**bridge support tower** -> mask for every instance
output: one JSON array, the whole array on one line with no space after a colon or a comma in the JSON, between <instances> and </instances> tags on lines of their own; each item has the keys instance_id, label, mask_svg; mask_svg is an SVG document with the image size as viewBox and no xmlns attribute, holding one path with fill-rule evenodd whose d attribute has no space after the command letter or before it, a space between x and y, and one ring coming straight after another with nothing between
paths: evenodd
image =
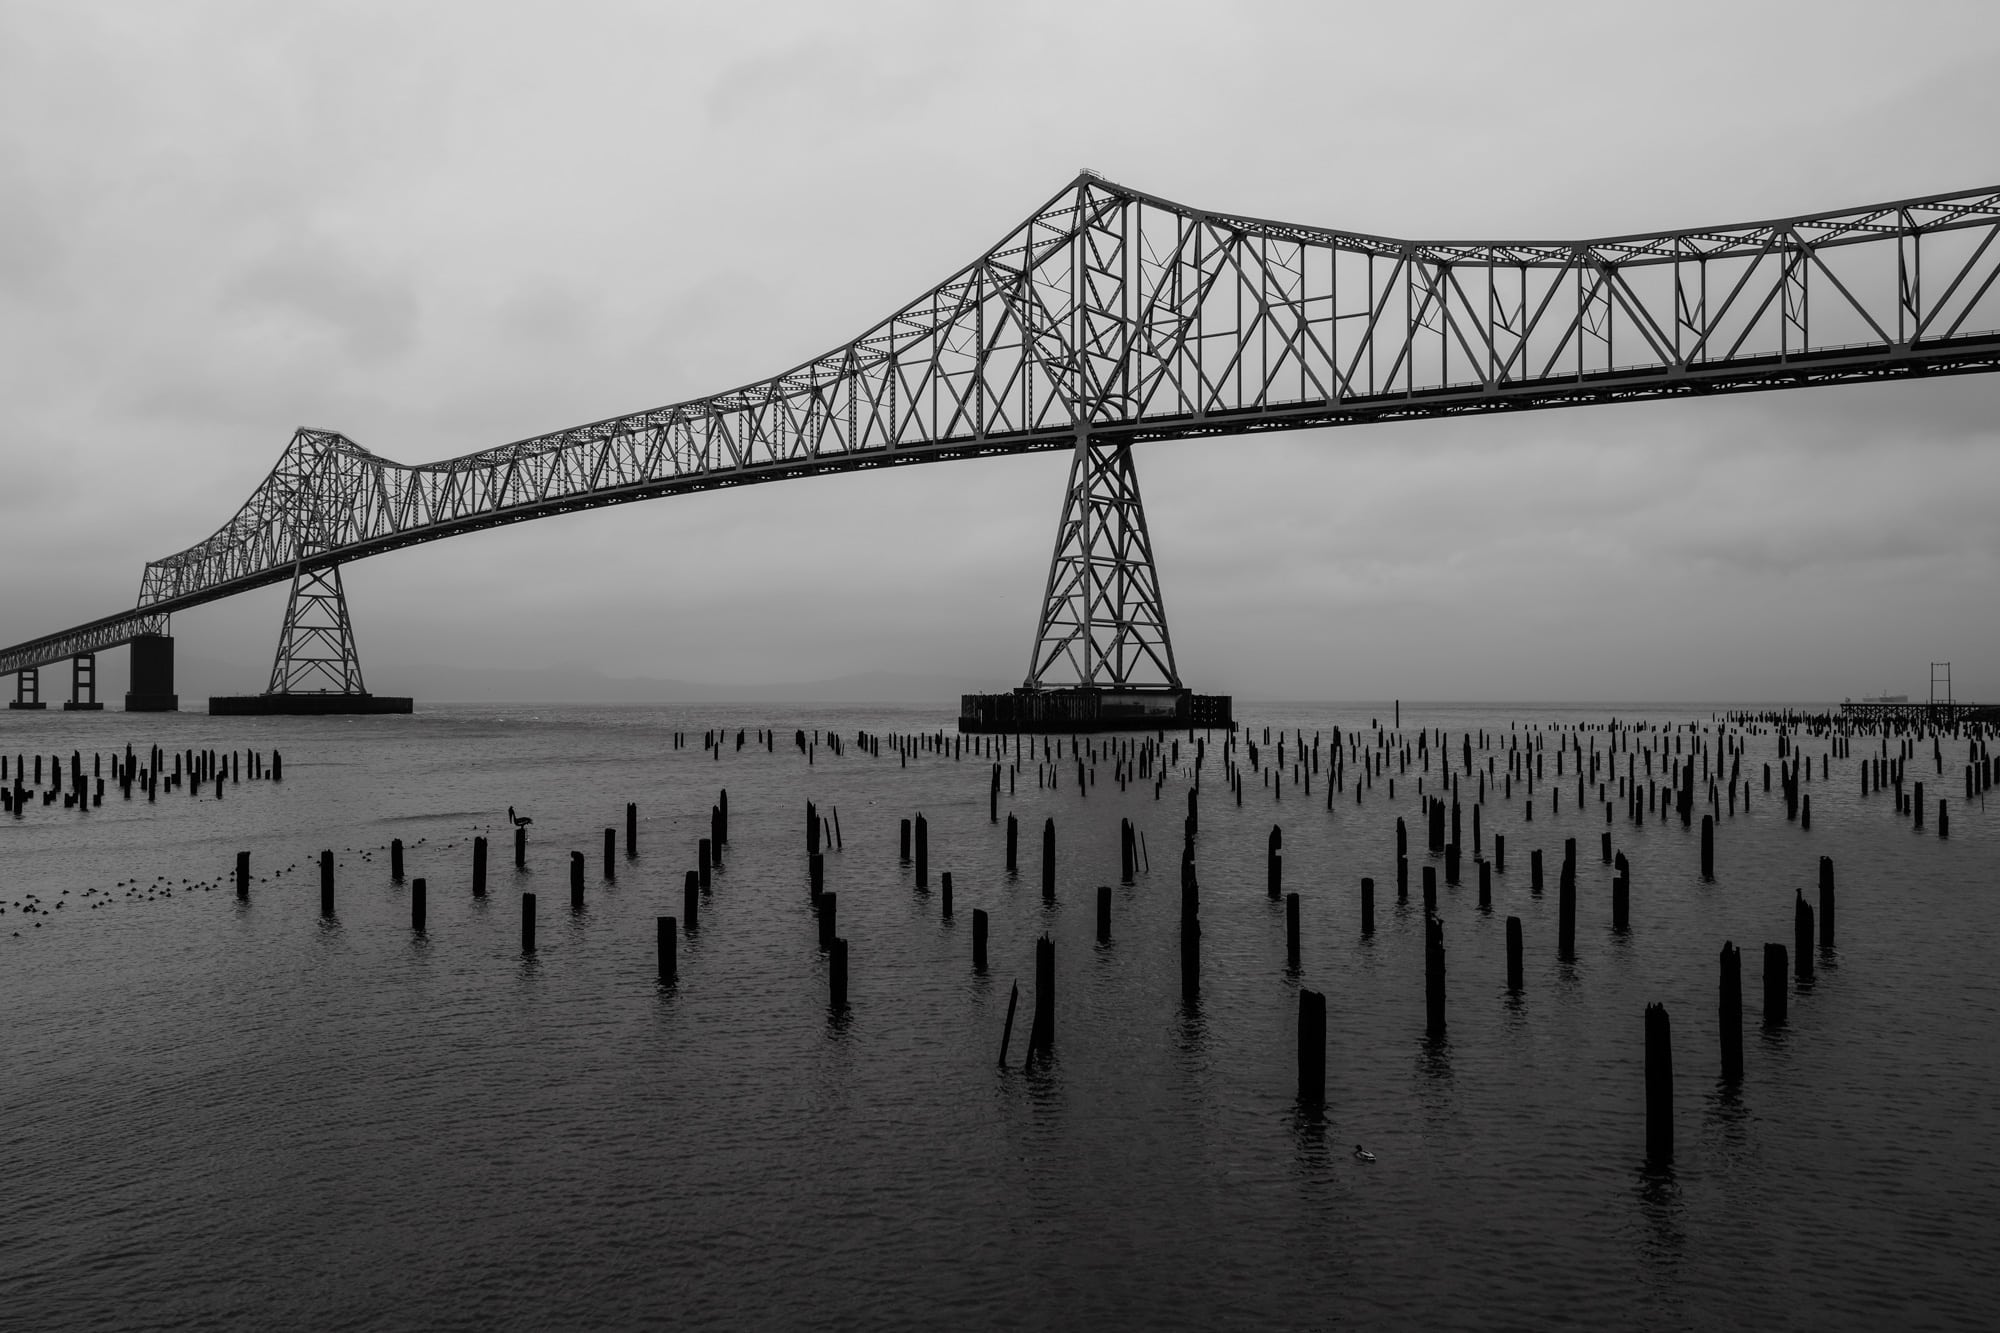
<instances>
[{"instance_id":1,"label":"bridge support tower","mask_svg":"<svg viewBox=\"0 0 2000 1333\"><path fill-rule=\"evenodd\" d=\"M1183 685L1177 670L1130 444L1098 440L1086 430L1078 432L1030 667L1023 686L1009 693L962 696L960 732L1055 732L1232 727L1230 696L1198 695Z\"/></svg>"},{"instance_id":2,"label":"bridge support tower","mask_svg":"<svg viewBox=\"0 0 2000 1333\"><path fill-rule=\"evenodd\" d=\"M65 711L101 711L104 705L97 699L96 684L96 653L83 653L72 658L72 676L71 697L63 705Z\"/></svg>"},{"instance_id":3,"label":"bridge support tower","mask_svg":"<svg viewBox=\"0 0 2000 1333\"><path fill-rule=\"evenodd\" d=\"M178 697L175 691L175 664L173 635L162 632L137 635L130 642L130 679L124 707L127 712L163 712L178 711Z\"/></svg>"},{"instance_id":4,"label":"bridge support tower","mask_svg":"<svg viewBox=\"0 0 2000 1333\"><path fill-rule=\"evenodd\" d=\"M30 668L17 672L16 699L9 704L9 708L15 710L42 710L46 706L39 696L39 668Z\"/></svg>"},{"instance_id":5,"label":"bridge support tower","mask_svg":"<svg viewBox=\"0 0 2000 1333\"><path fill-rule=\"evenodd\" d=\"M210 713L226 715L289 714L368 714L413 712L412 698L372 695L365 689L338 564L306 569L303 555L295 572L268 690L260 695L210 697Z\"/></svg>"}]
</instances>

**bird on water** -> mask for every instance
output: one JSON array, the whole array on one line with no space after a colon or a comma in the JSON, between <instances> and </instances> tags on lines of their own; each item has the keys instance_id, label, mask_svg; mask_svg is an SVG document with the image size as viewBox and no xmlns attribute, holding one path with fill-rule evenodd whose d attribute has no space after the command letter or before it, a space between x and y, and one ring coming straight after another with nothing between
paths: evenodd
<instances>
[{"instance_id":1,"label":"bird on water","mask_svg":"<svg viewBox=\"0 0 2000 1333\"><path fill-rule=\"evenodd\" d=\"M508 810L508 816L511 824L516 827L520 827L532 824L532 818L516 815L514 807L510 806Z\"/></svg>"},{"instance_id":2,"label":"bird on water","mask_svg":"<svg viewBox=\"0 0 2000 1333\"><path fill-rule=\"evenodd\" d=\"M1358 1161L1373 1163L1376 1159L1375 1155L1358 1144L1354 1148L1352 1156Z\"/></svg>"}]
</instances>

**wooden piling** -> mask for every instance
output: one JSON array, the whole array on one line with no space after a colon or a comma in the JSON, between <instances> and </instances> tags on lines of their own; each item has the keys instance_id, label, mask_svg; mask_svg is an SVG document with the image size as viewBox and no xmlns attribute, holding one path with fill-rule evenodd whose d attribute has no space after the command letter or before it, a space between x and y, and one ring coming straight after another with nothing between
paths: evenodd
<instances>
[{"instance_id":1,"label":"wooden piling","mask_svg":"<svg viewBox=\"0 0 2000 1333\"><path fill-rule=\"evenodd\" d=\"M524 892L521 897L521 952L525 955L532 955L536 950L535 936L536 922L536 895L531 892Z\"/></svg>"},{"instance_id":2,"label":"wooden piling","mask_svg":"<svg viewBox=\"0 0 2000 1333\"><path fill-rule=\"evenodd\" d=\"M1816 936L1813 908L1803 897L1802 890L1795 890L1794 932L1793 953L1797 980L1801 985L1810 984L1815 976L1814 957Z\"/></svg>"},{"instance_id":3,"label":"wooden piling","mask_svg":"<svg viewBox=\"0 0 2000 1333\"><path fill-rule=\"evenodd\" d=\"M1623 932L1629 929L1630 901L1630 875L1629 862L1623 852L1616 854L1614 866L1612 921L1614 931Z\"/></svg>"},{"instance_id":4,"label":"wooden piling","mask_svg":"<svg viewBox=\"0 0 2000 1333\"><path fill-rule=\"evenodd\" d=\"M637 803L627 802L625 809L625 856L629 859L637 856ZM673 918L664 918L670 922Z\"/></svg>"},{"instance_id":5,"label":"wooden piling","mask_svg":"<svg viewBox=\"0 0 2000 1333\"><path fill-rule=\"evenodd\" d=\"M1003 1038L997 1064L1004 1069L1006 1065L1012 1030L1018 1005L1019 993L1018 982L1014 982L1010 987L1010 995L1007 1014L1003 1031Z\"/></svg>"},{"instance_id":6,"label":"wooden piling","mask_svg":"<svg viewBox=\"0 0 2000 1333\"><path fill-rule=\"evenodd\" d=\"M1483 911L1491 911L1491 904L1492 863L1482 858L1479 862L1479 872L1478 879L1479 889L1478 906Z\"/></svg>"},{"instance_id":7,"label":"wooden piling","mask_svg":"<svg viewBox=\"0 0 2000 1333\"><path fill-rule=\"evenodd\" d=\"M1274 823L1267 838L1267 896L1275 901L1282 896L1282 829Z\"/></svg>"},{"instance_id":8,"label":"wooden piling","mask_svg":"<svg viewBox=\"0 0 2000 1333\"><path fill-rule=\"evenodd\" d=\"M828 890L820 896L818 907L819 942L822 949L830 948L837 932L837 893Z\"/></svg>"},{"instance_id":9,"label":"wooden piling","mask_svg":"<svg viewBox=\"0 0 2000 1333\"><path fill-rule=\"evenodd\" d=\"M689 869L684 876L682 921L688 934L692 936L699 930L699 905L701 888L698 872Z\"/></svg>"},{"instance_id":10,"label":"wooden piling","mask_svg":"<svg viewBox=\"0 0 2000 1333\"><path fill-rule=\"evenodd\" d=\"M1672 1114L1673 1076L1669 1014L1662 1004L1648 1004L1645 1013L1645 1046L1646 1132L1648 1161L1654 1166L1665 1166L1671 1162L1674 1149Z\"/></svg>"},{"instance_id":11,"label":"wooden piling","mask_svg":"<svg viewBox=\"0 0 2000 1333\"><path fill-rule=\"evenodd\" d=\"M928 888L928 851L927 820L920 812L914 818L915 884L920 889Z\"/></svg>"},{"instance_id":12,"label":"wooden piling","mask_svg":"<svg viewBox=\"0 0 2000 1333\"><path fill-rule=\"evenodd\" d=\"M426 931L427 903L427 885L425 877L417 877L412 880L411 891L412 930L420 935Z\"/></svg>"},{"instance_id":13,"label":"wooden piling","mask_svg":"<svg viewBox=\"0 0 2000 1333\"><path fill-rule=\"evenodd\" d=\"M828 976L829 980L829 1007L836 1011L845 1011L848 1006L848 963L849 959L848 942L845 938L837 937L830 941Z\"/></svg>"},{"instance_id":14,"label":"wooden piling","mask_svg":"<svg viewBox=\"0 0 2000 1333\"><path fill-rule=\"evenodd\" d=\"M1361 880L1361 934L1372 935L1374 928L1374 879L1364 876Z\"/></svg>"},{"instance_id":15,"label":"wooden piling","mask_svg":"<svg viewBox=\"0 0 2000 1333\"><path fill-rule=\"evenodd\" d=\"M656 949L659 981L664 984L673 984L677 978L677 920L671 916L658 916L656 920Z\"/></svg>"},{"instance_id":16,"label":"wooden piling","mask_svg":"<svg viewBox=\"0 0 2000 1333\"><path fill-rule=\"evenodd\" d=\"M986 909L975 909L973 914L972 949L972 961L974 972L983 974L987 969L987 948L989 928L989 918Z\"/></svg>"},{"instance_id":17,"label":"wooden piling","mask_svg":"<svg viewBox=\"0 0 2000 1333\"><path fill-rule=\"evenodd\" d=\"M1055 833L1053 818L1046 818L1042 836L1041 886L1043 899L1052 902L1055 897L1056 882Z\"/></svg>"},{"instance_id":18,"label":"wooden piling","mask_svg":"<svg viewBox=\"0 0 2000 1333\"><path fill-rule=\"evenodd\" d=\"M1005 870L1008 875L1012 876L1018 873L1018 822L1016 817L1011 811L1007 817L1005 851Z\"/></svg>"},{"instance_id":19,"label":"wooden piling","mask_svg":"<svg viewBox=\"0 0 2000 1333\"><path fill-rule=\"evenodd\" d=\"M1434 1039L1443 1037L1446 1027L1446 977L1443 923L1435 915L1426 919L1426 994L1427 1034Z\"/></svg>"},{"instance_id":20,"label":"wooden piling","mask_svg":"<svg viewBox=\"0 0 2000 1333\"><path fill-rule=\"evenodd\" d=\"M1505 874L1505 835L1496 834L1494 838L1494 849L1493 862L1496 873Z\"/></svg>"},{"instance_id":21,"label":"wooden piling","mask_svg":"<svg viewBox=\"0 0 2000 1333\"><path fill-rule=\"evenodd\" d=\"M909 864L912 858L912 821L908 818L902 818L899 823L899 861L903 864Z\"/></svg>"},{"instance_id":22,"label":"wooden piling","mask_svg":"<svg viewBox=\"0 0 2000 1333\"><path fill-rule=\"evenodd\" d=\"M1326 1026L1326 1007L1324 993L1301 988L1299 992L1297 1039L1298 1100L1303 1108L1323 1107L1325 1100Z\"/></svg>"},{"instance_id":23,"label":"wooden piling","mask_svg":"<svg viewBox=\"0 0 2000 1333\"><path fill-rule=\"evenodd\" d=\"M1788 961L1784 944L1767 942L1764 947L1763 989L1764 1009L1764 1024L1767 1028L1785 1025L1788 1017Z\"/></svg>"},{"instance_id":24,"label":"wooden piling","mask_svg":"<svg viewBox=\"0 0 2000 1333\"><path fill-rule=\"evenodd\" d=\"M1098 886L1096 899L1097 917L1096 915L1097 940L1099 944L1109 944L1111 935L1112 889L1107 885Z\"/></svg>"},{"instance_id":25,"label":"wooden piling","mask_svg":"<svg viewBox=\"0 0 2000 1333\"><path fill-rule=\"evenodd\" d=\"M391 841L390 852L390 870L392 882L397 883L403 882L404 876L404 847L401 838L396 838Z\"/></svg>"},{"instance_id":26,"label":"wooden piling","mask_svg":"<svg viewBox=\"0 0 2000 1333\"><path fill-rule=\"evenodd\" d=\"M711 838L698 839L697 852L697 873L701 889L706 892L712 888L713 854L713 843Z\"/></svg>"},{"instance_id":27,"label":"wooden piling","mask_svg":"<svg viewBox=\"0 0 2000 1333\"><path fill-rule=\"evenodd\" d=\"M1714 877L1714 822L1712 814L1704 814L1701 827L1700 860L1700 876L1706 881L1712 881Z\"/></svg>"},{"instance_id":28,"label":"wooden piling","mask_svg":"<svg viewBox=\"0 0 2000 1333\"><path fill-rule=\"evenodd\" d=\"M321 900L321 913L323 917L331 917L335 915L335 882L333 853L328 849L321 852L319 861Z\"/></svg>"},{"instance_id":29,"label":"wooden piling","mask_svg":"<svg viewBox=\"0 0 2000 1333\"><path fill-rule=\"evenodd\" d=\"M1519 916L1508 916L1506 923L1507 986L1509 992L1518 993L1523 989L1523 928Z\"/></svg>"},{"instance_id":30,"label":"wooden piling","mask_svg":"<svg viewBox=\"0 0 2000 1333\"><path fill-rule=\"evenodd\" d=\"M514 856L517 869L525 869L527 836L526 825L516 825L514 832Z\"/></svg>"},{"instance_id":31,"label":"wooden piling","mask_svg":"<svg viewBox=\"0 0 2000 1333\"><path fill-rule=\"evenodd\" d=\"M1823 856L1819 860L1819 873L1818 882L1819 904L1818 921L1820 950L1830 950L1835 947L1835 883L1834 866L1831 857Z\"/></svg>"},{"instance_id":32,"label":"wooden piling","mask_svg":"<svg viewBox=\"0 0 2000 1333\"><path fill-rule=\"evenodd\" d=\"M1030 1057L1040 1055L1045 1058L1052 1053L1056 1018L1056 985L1054 943L1046 934L1036 941L1036 966L1035 1009L1031 1025L1029 1049Z\"/></svg>"},{"instance_id":33,"label":"wooden piling","mask_svg":"<svg viewBox=\"0 0 2000 1333\"><path fill-rule=\"evenodd\" d=\"M247 900L249 895L250 869L250 853L246 851L237 851L235 861L235 877L236 895L239 900Z\"/></svg>"},{"instance_id":34,"label":"wooden piling","mask_svg":"<svg viewBox=\"0 0 2000 1333\"><path fill-rule=\"evenodd\" d=\"M1285 895L1287 931L1287 966L1296 972L1300 965L1300 896L1296 891Z\"/></svg>"},{"instance_id":35,"label":"wooden piling","mask_svg":"<svg viewBox=\"0 0 2000 1333\"><path fill-rule=\"evenodd\" d=\"M472 877L472 893L475 898L483 898L486 893L486 883L488 844L484 835L474 837L473 848Z\"/></svg>"},{"instance_id":36,"label":"wooden piling","mask_svg":"<svg viewBox=\"0 0 2000 1333\"><path fill-rule=\"evenodd\" d=\"M1558 956L1561 961L1567 962L1575 960L1576 881L1573 861L1566 859L1559 880L1559 927Z\"/></svg>"},{"instance_id":37,"label":"wooden piling","mask_svg":"<svg viewBox=\"0 0 2000 1333\"><path fill-rule=\"evenodd\" d=\"M585 862L584 853L573 850L570 854L569 873L571 907L573 911L582 911L584 906L584 882Z\"/></svg>"},{"instance_id":38,"label":"wooden piling","mask_svg":"<svg viewBox=\"0 0 2000 1333\"><path fill-rule=\"evenodd\" d=\"M1718 1012L1719 1035L1723 1078L1730 1082L1740 1081L1743 1075L1741 965L1740 951L1730 942L1725 942L1721 953Z\"/></svg>"},{"instance_id":39,"label":"wooden piling","mask_svg":"<svg viewBox=\"0 0 2000 1333\"><path fill-rule=\"evenodd\" d=\"M1535 895L1540 895L1543 889L1543 854L1541 849L1536 849L1531 852L1530 867L1530 892Z\"/></svg>"},{"instance_id":40,"label":"wooden piling","mask_svg":"<svg viewBox=\"0 0 2000 1333\"><path fill-rule=\"evenodd\" d=\"M1435 866L1427 864L1422 867L1422 898L1425 915L1435 915L1437 908L1437 870Z\"/></svg>"}]
</instances>

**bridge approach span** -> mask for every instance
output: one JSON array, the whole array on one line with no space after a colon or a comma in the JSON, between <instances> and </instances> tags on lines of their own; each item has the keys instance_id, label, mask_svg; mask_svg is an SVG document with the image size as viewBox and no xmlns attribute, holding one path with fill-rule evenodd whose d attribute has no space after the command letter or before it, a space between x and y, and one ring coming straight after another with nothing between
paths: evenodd
<instances>
[{"instance_id":1,"label":"bridge approach span","mask_svg":"<svg viewBox=\"0 0 2000 1333\"><path fill-rule=\"evenodd\" d=\"M1985 371L2000 367L2000 186L1757 223L1560 242L1416 242L1191 208L1084 172L979 258L847 344L775 377L702 399L613 418L426 465L394 464L333 431L301 429L241 509L209 539L146 566L136 608L0 651L0 673L23 671L156 633L173 611L399 547L549 515L723 486L955 458L1357 423Z\"/></svg>"}]
</instances>

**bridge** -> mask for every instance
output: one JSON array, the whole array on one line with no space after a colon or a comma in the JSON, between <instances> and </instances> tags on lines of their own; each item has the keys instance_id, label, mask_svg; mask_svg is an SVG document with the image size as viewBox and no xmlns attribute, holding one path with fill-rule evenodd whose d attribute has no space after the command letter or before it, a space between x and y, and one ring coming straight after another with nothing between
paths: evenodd
<instances>
[{"instance_id":1,"label":"bridge","mask_svg":"<svg viewBox=\"0 0 2000 1333\"><path fill-rule=\"evenodd\" d=\"M1083 172L976 260L846 344L776 376L705 398L611 418L430 464L397 464L332 430L300 429L239 511L204 541L146 565L134 608L0 650L0 674L18 673L17 705L39 706L39 668L70 659L74 706L94 706L94 653L133 644L133 708L172 707L172 613L286 579L293 590L265 700L276 711L338 711L367 699L338 572L342 563L481 529L614 504L846 471L1043 450L1070 454L1070 478L1025 686L970 724L1018 726L1065 698L1095 709L1186 717L1194 704L1176 669L1132 452L1150 441L1988 371L2000 368L2000 186L1768 221L1569 241L1412 241L1193 208Z\"/></svg>"}]
</instances>

